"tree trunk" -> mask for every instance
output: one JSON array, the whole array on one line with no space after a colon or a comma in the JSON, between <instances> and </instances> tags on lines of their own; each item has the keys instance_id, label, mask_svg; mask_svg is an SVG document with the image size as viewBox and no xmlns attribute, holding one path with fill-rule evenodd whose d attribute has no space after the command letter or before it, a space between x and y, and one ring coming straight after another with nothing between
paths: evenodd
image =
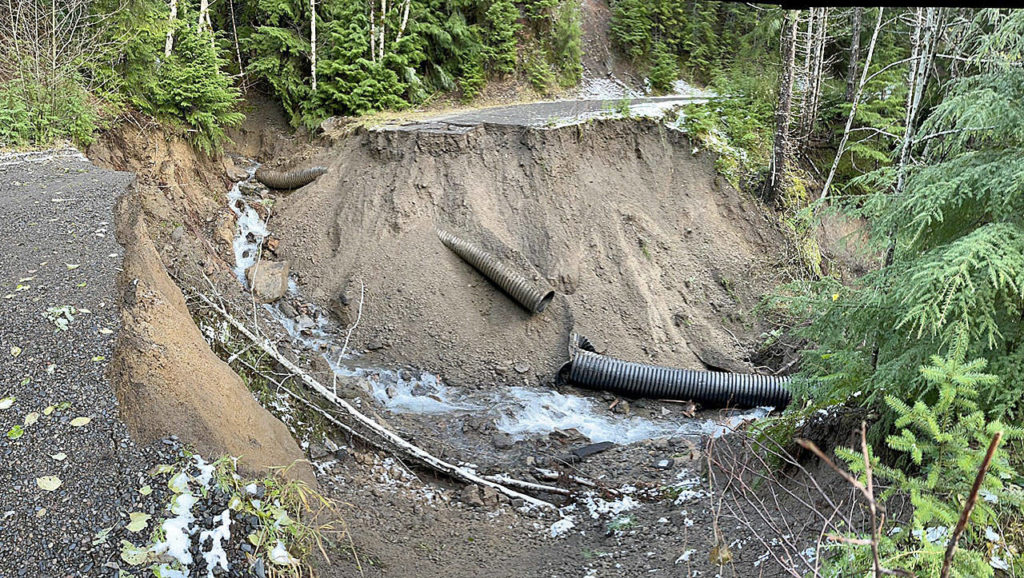
<instances>
[{"instance_id":1,"label":"tree trunk","mask_svg":"<svg viewBox=\"0 0 1024 578\"><path fill-rule=\"evenodd\" d=\"M165 58L169 57L173 48L173 27L177 17L177 0L170 0L170 11L168 29L165 42L165 48L164 52Z\"/></svg>"},{"instance_id":2,"label":"tree trunk","mask_svg":"<svg viewBox=\"0 0 1024 578\"><path fill-rule=\"evenodd\" d=\"M942 12L942 8L917 8L915 15L915 31L913 37L912 58L908 73L908 93L906 105L905 129L900 149L899 162L897 168L897 193L901 193L905 185L906 168L909 163L912 145L916 131L916 120L920 109L920 105L926 86L937 43Z\"/></svg>"},{"instance_id":3,"label":"tree trunk","mask_svg":"<svg viewBox=\"0 0 1024 578\"><path fill-rule=\"evenodd\" d=\"M370 8L370 45L371 61L376 62L376 40L377 34L376 27L376 23L375 0L369 0Z\"/></svg>"},{"instance_id":4,"label":"tree trunk","mask_svg":"<svg viewBox=\"0 0 1024 578\"><path fill-rule=\"evenodd\" d=\"M410 10L411 0L404 0L403 13L399 29L396 38L395 43L397 44L401 39L404 34L408 21L409 15Z\"/></svg>"},{"instance_id":5,"label":"tree trunk","mask_svg":"<svg viewBox=\"0 0 1024 578\"><path fill-rule=\"evenodd\" d=\"M204 29L208 21L209 0L201 0L199 10L199 27L200 31Z\"/></svg>"},{"instance_id":6,"label":"tree trunk","mask_svg":"<svg viewBox=\"0 0 1024 578\"><path fill-rule=\"evenodd\" d=\"M774 200L779 198L783 185L784 175L787 164L789 142L789 124L792 105L792 88L795 63L796 39L799 20L797 11L789 11L783 26L783 35L781 43L783 52L782 64L783 68L780 80L779 97L775 118L776 122L773 156L769 182L769 193L768 198Z\"/></svg>"},{"instance_id":7,"label":"tree trunk","mask_svg":"<svg viewBox=\"0 0 1024 578\"><path fill-rule=\"evenodd\" d=\"M819 8L819 20L816 30L816 41L814 61L814 67L812 71L812 88L810 105L804 130L805 142L813 132L820 104L821 90L824 72L825 49L828 38L828 25L829 7Z\"/></svg>"},{"instance_id":8,"label":"tree trunk","mask_svg":"<svg viewBox=\"0 0 1024 578\"><path fill-rule=\"evenodd\" d=\"M379 55L378 60L383 61L385 50L385 42L386 20L387 9L386 0L381 0L380 5L380 21L378 49Z\"/></svg>"},{"instance_id":9,"label":"tree trunk","mask_svg":"<svg viewBox=\"0 0 1024 578\"><path fill-rule=\"evenodd\" d=\"M311 24L310 23L311 43L311 75L312 79L311 84L313 93L316 93L317 89L317 56L316 23L315 0L310 0Z\"/></svg>"},{"instance_id":10,"label":"tree trunk","mask_svg":"<svg viewBox=\"0 0 1024 578\"><path fill-rule=\"evenodd\" d=\"M810 95L810 88L812 81L812 70L813 66L812 57L814 50L815 27L816 23L817 8L810 8L808 12L807 26L804 36L804 51L803 64L794 80L795 89L799 95L799 115L796 128L798 134L802 133L806 118Z\"/></svg>"},{"instance_id":11,"label":"tree trunk","mask_svg":"<svg viewBox=\"0 0 1024 578\"><path fill-rule=\"evenodd\" d=\"M860 46L860 40L862 23L863 7L854 7L851 37L850 59L848 68L846 98L847 102L854 102L854 93L858 86L856 81L858 70Z\"/></svg>"},{"instance_id":12,"label":"tree trunk","mask_svg":"<svg viewBox=\"0 0 1024 578\"><path fill-rule=\"evenodd\" d=\"M240 48L237 31L236 18L235 12L233 4L233 0L229 0L230 13L234 43L236 51L236 56L239 68L239 75L244 79L244 68L242 59L240 53Z\"/></svg>"},{"instance_id":13,"label":"tree trunk","mask_svg":"<svg viewBox=\"0 0 1024 578\"><path fill-rule=\"evenodd\" d=\"M827 195L846 145L848 141L850 132L863 91L866 84L876 43L882 24L883 8L879 8L878 18L869 45L868 50L860 80L854 93L850 112L846 123L844 132L838 148L837 153L823 188L820 197L823 201Z\"/></svg>"}]
</instances>

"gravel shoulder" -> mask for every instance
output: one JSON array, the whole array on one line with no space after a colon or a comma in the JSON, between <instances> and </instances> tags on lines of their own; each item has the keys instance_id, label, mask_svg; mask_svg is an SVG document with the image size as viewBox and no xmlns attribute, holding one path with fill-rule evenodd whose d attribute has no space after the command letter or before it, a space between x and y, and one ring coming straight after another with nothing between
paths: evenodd
<instances>
[{"instance_id":1,"label":"gravel shoulder","mask_svg":"<svg viewBox=\"0 0 1024 578\"><path fill-rule=\"evenodd\" d=\"M121 262L121 251L112 233L114 199L130 185L132 175L99 169L74 152L0 157L0 211L5 216L0 238L0 399L14 398L1 403L0 434L0 576L117 575L119 544L130 511L159 512L161 491L143 497L137 489L150 481L147 471L156 463L172 463L177 452L172 441L141 447L134 443L117 415L115 394L103 375L117 335L118 314L115 296L115 276ZM37 479L54 475L62 484L52 492L41 488ZM98 530L114 527L105 543L92 545ZM66 330L60 330L51 318L67 321ZM49 308L66 308L46 317Z\"/></svg>"}]
</instances>

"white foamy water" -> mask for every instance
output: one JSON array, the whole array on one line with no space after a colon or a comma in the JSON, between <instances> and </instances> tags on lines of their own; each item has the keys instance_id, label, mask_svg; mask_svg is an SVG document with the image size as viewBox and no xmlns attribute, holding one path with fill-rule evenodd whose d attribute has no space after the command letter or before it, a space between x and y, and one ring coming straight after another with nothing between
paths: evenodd
<instances>
[{"instance_id":1,"label":"white foamy water","mask_svg":"<svg viewBox=\"0 0 1024 578\"><path fill-rule=\"evenodd\" d=\"M690 418L657 420L636 416L627 416L609 413L604 404L590 397L563 394L557 391L518 387L500 389L494 400L497 406L507 406L496 423L498 429L511 435L516 439L522 439L533 435L546 434L556 430L575 429L594 442L609 441L618 444L627 444L649 439L686 435L705 435L720 436L746 421L763 417L769 413L770 408L758 408L720 420L703 420Z\"/></svg>"},{"instance_id":2,"label":"white foamy water","mask_svg":"<svg viewBox=\"0 0 1024 578\"><path fill-rule=\"evenodd\" d=\"M235 263L234 272L242 284L246 287L245 271L256 263L263 241L269 234L266 224L244 198L240 188L242 184L251 181L259 164L255 162L246 168L248 179L234 183L227 195L229 209L236 215L236 232L233 246L235 257Z\"/></svg>"}]
</instances>

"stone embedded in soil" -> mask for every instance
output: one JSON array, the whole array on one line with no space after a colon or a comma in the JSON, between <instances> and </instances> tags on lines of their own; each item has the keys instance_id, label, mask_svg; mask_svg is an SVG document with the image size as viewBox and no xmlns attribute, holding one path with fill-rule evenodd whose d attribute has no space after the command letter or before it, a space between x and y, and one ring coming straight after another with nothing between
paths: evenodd
<instances>
[{"instance_id":1,"label":"stone embedded in soil","mask_svg":"<svg viewBox=\"0 0 1024 578\"><path fill-rule=\"evenodd\" d=\"M242 181L248 178L249 176L246 170L243 169L232 163L226 170L226 175L231 181L236 182Z\"/></svg>"},{"instance_id":2,"label":"stone embedded in soil","mask_svg":"<svg viewBox=\"0 0 1024 578\"><path fill-rule=\"evenodd\" d=\"M568 457L567 461L573 462L577 462L591 456L607 450L615 446L615 444L611 442L605 441L584 446L573 450Z\"/></svg>"},{"instance_id":3,"label":"stone embedded in soil","mask_svg":"<svg viewBox=\"0 0 1024 578\"><path fill-rule=\"evenodd\" d=\"M460 494L460 500L467 505L473 507L484 507L484 502L480 486L473 484L465 486Z\"/></svg>"},{"instance_id":4,"label":"stone embedded in soil","mask_svg":"<svg viewBox=\"0 0 1024 578\"><path fill-rule=\"evenodd\" d=\"M288 277L290 266L288 261L261 261L246 270L246 277L256 296L263 302L273 302L285 295L288 287Z\"/></svg>"}]
</instances>

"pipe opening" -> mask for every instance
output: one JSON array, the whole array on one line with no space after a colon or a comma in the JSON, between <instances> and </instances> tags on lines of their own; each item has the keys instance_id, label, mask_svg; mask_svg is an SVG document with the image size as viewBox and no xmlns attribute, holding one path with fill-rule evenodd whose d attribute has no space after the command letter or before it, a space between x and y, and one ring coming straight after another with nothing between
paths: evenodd
<instances>
[{"instance_id":1,"label":"pipe opening","mask_svg":"<svg viewBox=\"0 0 1024 578\"><path fill-rule=\"evenodd\" d=\"M548 291L540 301L537 305L535 311L539 313L543 312L554 298L556 292L552 291Z\"/></svg>"}]
</instances>

